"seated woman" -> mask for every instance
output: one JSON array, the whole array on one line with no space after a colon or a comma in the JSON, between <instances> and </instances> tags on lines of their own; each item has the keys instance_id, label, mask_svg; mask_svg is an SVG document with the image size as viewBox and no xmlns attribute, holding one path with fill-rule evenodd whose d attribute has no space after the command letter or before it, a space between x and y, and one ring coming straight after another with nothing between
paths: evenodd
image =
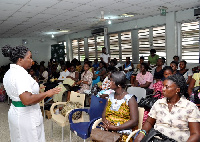
<instances>
[{"instance_id":1,"label":"seated woman","mask_svg":"<svg viewBox=\"0 0 200 142\"><path fill-rule=\"evenodd\" d=\"M160 99L164 97L162 92L163 88L163 81L169 76L173 74L173 71L171 67L169 66L165 66L163 69L163 74L164 78L161 79L163 80L157 81L157 82L153 84L154 91L153 95L154 93L153 97L159 97L159 99ZM148 117L148 114L150 110L149 108L145 108L143 119L143 125Z\"/></svg>"},{"instance_id":2,"label":"seated woman","mask_svg":"<svg viewBox=\"0 0 200 142\"><path fill-rule=\"evenodd\" d=\"M110 94L106 105L104 111L102 115L102 119L104 124L103 126L105 130L114 131L118 132L119 133L123 133L122 138L121 136L121 141L125 141L129 134L138 124L138 110L137 103L135 99L132 94L128 94L125 89L125 85L124 83L126 79L126 77L124 73L120 71L118 71L111 74L110 88L114 90L116 92L111 94Z\"/></svg>"},{"instance_id":3,"label":"seated woman","mask_svg":"<svg viewBox=\"0 0 200 142\"><path fill-rule=\"evenodd\" d=\"M146 63L142 63L140 69L140 73L137 74L135 82L133 86L144 88L146 89L146 94L149 95L147 94L152 94L153 92L153 76L149 71L148 73L148 68L149 68L147 64Z\"/></svg>"},{"instance_id":4,"label":"seated woman","mask_svg":"<svg viewBox=\"0 0 200 142\"><path fill-rule=\"evenodd\" d=\"M131 64L130 57L126 57L126 62L123 66L123 69L126 74L126 77L129 81L131 77L131 76L133 72L134 67L133 64L132 62Z\"/></svg>"},{"instance_id":5,"label":"seated woman","mask_svg":"<svg viewBox=\"0 0 200 142\"><path fill-rule=\"evenodd\" d=\"M89 72L90 67L90 63L89 62L85 62L84 65L84 71L81 75L81 80L77 82L76 81L76 85L79 85L80 88L81 89L76 92L83 93L84 93L84 90L89 90L90 86L92 82L93 73L90 71Z\"/></svg>"},{"instance_id":6,"label":"seated woman","mask_svg":"<svg viewBox=\"0 0 200 142\"><path fill-rule=\"evenodd\" d=\"M96 72L95 72L93 76L93 80L92 87L95 83L96 84L101 81L103 81L106 76L106 68L103 66L105 66L104 62L101 61L99 64L99 67L98 67Z\"/></svg>"},{"instance_id":7,"label":"seated woman","mask_svg":"<svg viewBox=\"0 0 200 142\"><path fill-rule=\"evenodd\" d=\"M70 78L76 82L79 80L79 74L76 70L76 65L72 64L71 65L70 70L70 74L65 78ZM68 86L70 85L65 86L67 89L68 93L67 97L67 101L68 101L70 97L71 91L78 91L79 88L76 86L74 86L75 84L72 86Z\"/></svg>"},{"instance_id":8,"label":"seated woman","mask_svg":"<svg viewBox=\"0 0 200 142\"><path fill-rule=\"evenodd\" d=\"M186 66L187 62L185 61L181 61L179 64L180 70L178 71L182 76L183 74L183 76L185 79L188 86L190 82L192 77L193 73L191 69L186 69Z\"/></svg>"},{"instance_id":9,"label":"seated woman","mask_svg":"<svg viewBox=\"0 0 200 142\"><path fill-rule=\"evenodd\" d=\"M191 101L192 101L197 104L197 105L199 108L200 110L200 103L196 102L197 101L193 99L195 99L194 96L193 89L196 87L200 86L200 72L196 73L194 73L191 80L189 85L188 88L188 94L191 99L192 97ZM200 100L200 97L199 98Z\"/></svg>"},{"instance_id":10,"label":"seated woman","mask_svg":"<svg viewBox=\"0 0 200 142\"><path fill-rule=\"evenodd\" d=\"M150 115L149 116L142 128L142 129L134 141L134 142L138 142L142 140L146 134L147 133L149 132L152 127L168 137L180 142L199 142L200 140L200 113L196 105L193 103L189 101L184 97L181 96L185 93L185 89L186 83L184 77L178 74L177 74L170 76L164 80L163 85L164 83L163 92L164 98L157 101L156 102L151 109L148 115Z\"/></svg>"},{"instance_id":11,"label":"seated woman","mask_svg":"<svg viewBox=\"0 0 200 142\"><path fill-rule=\"evenodd\" d=\"M157 66L152 69L152 74L154 78L154 82L156 82L162 79L163 77L163 70L162 69L164 68L163 61L160 57L157 61L156 65Z\"/></svg>"},{"instance_id":12,"label":"seated woman","mask_svg":"<svg viewBox=\"0 0 200 142\"><path fill-rule=\"evenodd\" d=\"M170 64L170 66L171 66L173 70L173 74L180 74L178 70L178 63L174 61L173 60Z\"/></svg>"}]
</instances>

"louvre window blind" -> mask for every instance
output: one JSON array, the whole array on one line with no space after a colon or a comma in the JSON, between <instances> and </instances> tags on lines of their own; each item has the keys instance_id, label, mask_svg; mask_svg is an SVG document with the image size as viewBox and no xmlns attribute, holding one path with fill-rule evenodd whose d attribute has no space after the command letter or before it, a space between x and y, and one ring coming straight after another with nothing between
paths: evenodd
<instances>
[{"instance_id":1,"label":"louvre window blind","mask_svg":"<svg viewBox=\"0 0 200 142\"><path fill-rule=\"evenodd\" d=\"M94 37L90 37L89 39L88 37L88 41L89 55L89 59L90 61L94 61L95 57L96 59L95 55L96 51L95 50L95 38Z\"/></svg>"},{"instance_id":2,"label":"louvre window blind","mask_svg":"<svg viewBox=\"0 0 200 142\"><path fill-rule=\"evenodd\" d=\"M78 40L79 50L80 61L84 61L85 57L84 48L84 39L85 38L81 39Z\"/></svg>"},{"instance_id":3,"label":"louvre window blind","mask_svg":"<svg viewBox=\"0 0 200 142\"><path fill-rule=\"evenodd\" d=\"M139 48L139 57L143 56L145 58L145 62L149 61L148 60L148 57L150 53L149 50L150 52L150 48L149 33L149 29L141 29L143 30L138 30L138 34Z\"/></svg>"},{"instance_id":4,"label":"louvre window blind","mask_svg":"<svg viewBox=\"0 0 200 142\"><path fill-rule=\"evenodd\" d=\"M184 60L188 62L189 63L199 63L199 22L192 22L188 23L182 23L181 26L182 42L182 60Z\"/></svg>"},{"instance_id":5,"label":"louvre window blind","mask_svg":"<svg viewBox=\"0 0 200 142\"><path fill-rule=\"evenodd\" d=\"M78 40L74 39L76 40L72 40L72 46L73 54L73 58L79 59L78 56L79 58L78 51Z\"/></svg>"},{"instance_id":6,"label":"louvre window blind","mask_svg":"<svg viewBox=\"0 0 200 142\"><path fill-rule=\"evenodd\" d=\"M156 51L156 54L160 56L158 57L162 57L166 58L166 54L165 43L165 26L161 26L159 27L154 27L153 30L153 47Z\"/></svg>"},{"instance_id":7,"label":"louvre window blind","mask_svg":"<svg viewBox=\"0 0 200 142\"><path fill-rule=\"evenodd\" d=\"M118 33L113 33L115 34L111 34L109 35L110 39L110 54L112 60L114 58L119 59L119 46L118 37Z\"/></svg>"},{"instance_id":8,"label":"louvre window blind","mask_svg":"<svg viewBox=\"0 0 200 142\"><path fill-rule=\"evenodd\" d=\"M131 37L131 32L127 31L128 32L122 32L121 35L121 45L122 57L122 61L125 61L126 59L126 57L130 57L131 61L132 59L132 52Z\"/></svg>"},{"instance_id":9,"label":"louvre window blind","mask_svg":"<svg viewBox=\"0 0 200 142\"><path fill-rule=\"evenodd\" d=\"M97 39L97 55L99 59L102 52L102 48L104 47L104 36L97 36L96 41Z\"/></svg>"}]
</instances>

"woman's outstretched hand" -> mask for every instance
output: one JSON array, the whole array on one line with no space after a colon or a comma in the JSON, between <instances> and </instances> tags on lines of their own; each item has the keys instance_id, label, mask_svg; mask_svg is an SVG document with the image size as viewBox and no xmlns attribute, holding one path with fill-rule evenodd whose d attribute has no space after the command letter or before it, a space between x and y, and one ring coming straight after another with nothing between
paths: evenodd
<instances>
[{"instance_id":1,"label":"woman's outstretched hand","mask_svg":"<svg viewBox=\"0 0 200 142\"><path fill-rule=\"evenodd\" d=\"M61 87L56 87L52 89L51 89L46 92L47 93L47 97L51 97L56 94L60 93L61 89Z\"/></svg>"}]
</instances>

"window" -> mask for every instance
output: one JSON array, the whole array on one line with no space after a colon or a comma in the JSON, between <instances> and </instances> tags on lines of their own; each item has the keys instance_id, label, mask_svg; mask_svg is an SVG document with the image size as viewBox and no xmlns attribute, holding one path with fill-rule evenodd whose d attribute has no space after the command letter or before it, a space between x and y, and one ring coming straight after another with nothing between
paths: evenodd
<instances>
[{"instance_id":1,"label":"window","mask_svg":"<svg viewBox=\"0 0 200 142\"><path fill-rule=\"evenodd\" d=\"M119 60L119 46L118 37L118 33L114 33L116 34L112 34L108 35L110 36L110 53L111 59L115 58Z\"/></svg>"},{"instance_id":2,"label":"window","mask_svg":"<svg viewBox=\"0 0 200 142\"><path fill-rule=\"evenodd\" d=\"M79 59L78 50L78 40L72 40L72 46L73 54L73 58Z\"/></svg>"},{"instance_id":3,"label":"window","mask_svg":"<svg viewBox=\"0 0 200 142\"><path fill-rule=\"evenodd\" d=\"M143 29L138 31L139 47L139 57L142 56L144 56L146 62L148 61L148 57L150 54L150 49L151 45L156 51L156 54L160 56L158 57L162 57L166 58L165 40L165 26L161 26L157 27L153 27L152 30L153 33L150 33L149 27L148 29ZM150 34L154 36L153 37L151 40L150 38Z\"/></svg>"},{"instance_id":4,"label":"window","mask_svg":"<svg viewBox=\"0 0 200 142\"><path fill-rule=\"evenodd\" d=\"M95 57L96 59L95 55L96 51L95 50L95 41L94 37L90 37L92 38L88 38L88 42L89 54L89 61L94 61Z\"/></svg>"},{"instance_id":5,"label":"window","mask_svg":"<svg viewBox=\"0 0 200 142\"><path fill-rule=\"evenodd\" d=\"M160 26L162 27L154 27L153 30L153 48L156 50L156 54L160 56L158 57L162 57L166 58L165 42L165 26Z\"/></svg>"},{"instance_id":6,"label":"window","mask_svg":"<svg viewBox=\"0 0 200 142\"><path fill-rule=\"evenodd\" d=\"M188 23L182 23L181 27L182 43L182 60L184 60L188 62L189 63L199 63L199 22L192 22Z\"/></svg>"},{"instance_id":7,"label":"window","mask_svg":"<svg viewBox=\"0 0 200 142\"><path fill-rule=\"evenodd\" d=\"M96 41L97 39L97 53L98 59L99 59L102 52L102 48L104 47L104 36L97 36Z\"/></svg>"},{"instance_id":8,"label":"window","mask_svg":"<svg viewBox=\"0 0 200 142\"><path fill-rule=\"evenodd\" d=\"M63 44L65 48L64 47L65 57L65 61L67 61L67 55L66 42L64 40L63 42L59 42L59 44Z\"/></svg>"},{"instance_id":9,"label":"window","mask_svg":"<svg viewBox=\"0 0 200 142\"><path fill-rule=\"evenodd\" d=\"M81 39L78 40L79 50L80 61L84 61L85 57L84 48L84 39L85 38Z\"/></svg>"},{"instance_id":10,"label":"window","mask_svg":"<svg viewBox=\"0 0 200 142\"><path fill-rule=\"evenodd\" d=\"M131 61L132 59L132 52L131 37L131 32L122 32L121 35L121 45L122 57L122 61L126 61L126 57L130 57Z\"/></svg>"},{"instance_id":11,"label":"window","mask_svg":"<svg viewBox=\"0 0 200 142\"><path fill-rule=\"evenodd\" d=\"M150 53L150 48L149 33L149 29L141 29L143 30L139 30L138 33L139 47L139 57L143 56L145 59L145 61L148 61L148 57Z\"/></svg>"}]
</instances>

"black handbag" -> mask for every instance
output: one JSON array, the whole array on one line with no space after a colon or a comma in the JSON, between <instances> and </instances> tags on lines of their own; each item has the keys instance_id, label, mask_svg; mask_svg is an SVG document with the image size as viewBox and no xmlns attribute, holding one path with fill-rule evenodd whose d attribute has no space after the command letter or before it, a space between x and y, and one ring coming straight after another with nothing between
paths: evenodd
<instances>
[{"instance_id":1,"label":"black handbag","mask_svg":"<svg viewBox=\"0 0 200 142\"><path fill-rule=\"evenodd\" d=\"M198 86L192 89L194 90L192 91L194 95L191 95L190 97L190 101L194 102L196 104L200 104L200 86Z\"/></svg>"},{"instance_id":2,"label":"black handbag","mask_svg":"<svg viewBox=\"0 0 200 142\"><path fill-rule=\"evenodd\" d=\"M138 104L139 107L142 107L151 109L154 104L157 100L161 98L161 93L160 91L156 92L155 94L147 96L146 98L141 98L140 102ZM153 97L154 95L158 95L156 94L160 94L158 97Z\"/></svg>"},{"instance_id":3,"label":"black handbag","mask_svg":"<svg viewBox=\"0 0 200 142\"><path fill-rule=\"evenodd\" d=\"M169 136L166 136L158 131L152 128L147 135L143 138L141 142L177 142L177 141L173 139L168 137Z\"/></svg>"}]
</instances>

